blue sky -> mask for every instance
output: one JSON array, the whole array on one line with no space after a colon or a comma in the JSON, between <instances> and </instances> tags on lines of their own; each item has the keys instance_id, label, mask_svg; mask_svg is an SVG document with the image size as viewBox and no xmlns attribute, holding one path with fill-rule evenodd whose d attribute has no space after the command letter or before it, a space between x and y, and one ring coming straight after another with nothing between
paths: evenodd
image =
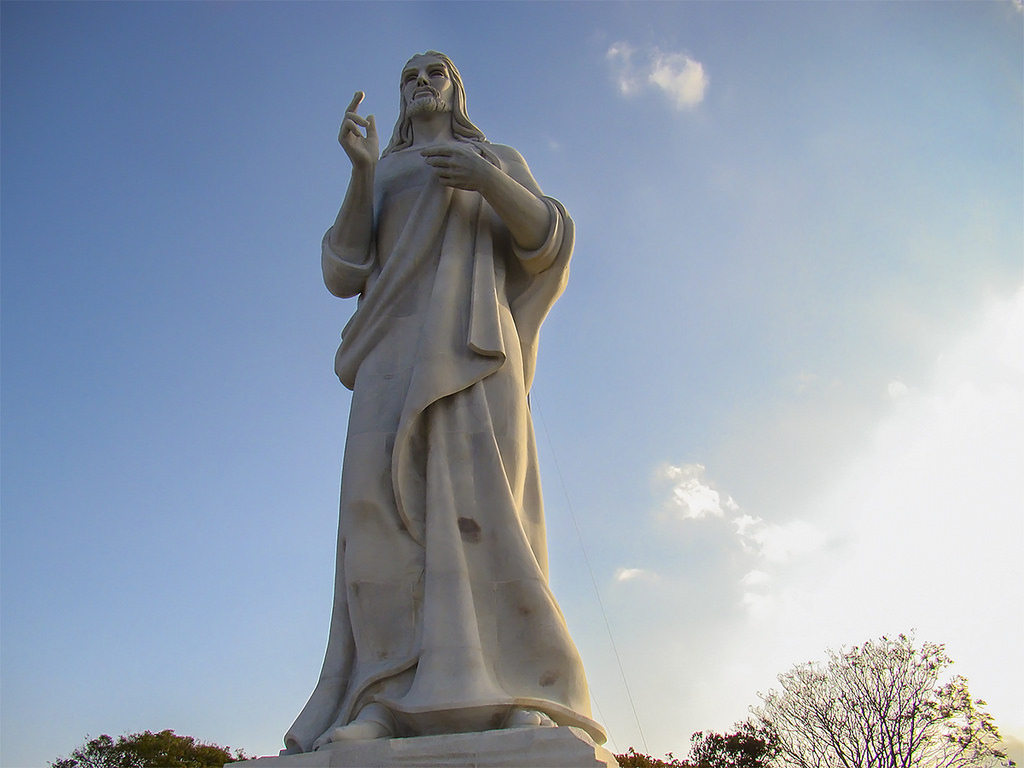
<instances>
[{"instance_id":1,"label":"blue sky","mask_svg":"<svg viewBox=\"0 0 1024 768\"><path fill-rule=\"evenodd\" d=\"M314 686L328 633L340 469L349 396L331 372L338 335L354 305L328 295L319 276L319 242L343 197L349 166L335 139L343 111L357 88L386 136L397 114L399 71L410 54L432 48L449 53L463 72L471 117L493 140L519 148L545 191L566 203L579 231L570 286L545 325L533 398L545 488L554 587L584 658L596 706L616 748L685 755L693 730L729 728L793 663L823 657L826 649L916 628L919 638L943 642L1016 749L1024 748L1024 664L1018 642L1024 628L1024 350L1024 17L1019 3L352 3L2 3L2 22L2 734L3 767L43 766L94 734L166 729L271 755Z\"/></svg>"}]
</instances>

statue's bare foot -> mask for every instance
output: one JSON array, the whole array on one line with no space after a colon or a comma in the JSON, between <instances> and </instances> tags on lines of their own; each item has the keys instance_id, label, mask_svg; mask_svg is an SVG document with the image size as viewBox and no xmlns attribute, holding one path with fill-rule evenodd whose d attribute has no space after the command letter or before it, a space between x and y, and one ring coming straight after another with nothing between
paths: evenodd
<instances>
[{"instance_id":1,"label":"statue's bare foot","mask_svg":"<svg viewBox=\"0 0 1024 768\"><path fill-rule=\"evenodd\" d=\"M395 730L393 718L387 709L377 704L370 704L362 709L356 719L347 725L335 728L329 731L316 740L313 745L314 752L330 743L344 741L363 741L394 737Z\"/></svg>"},{"instance_id":2,"label":"statue's bare foot","mask_svg":"<svg viewBox=\"0 0 1024 768\"><path fill-rule=\"evenodd\" d=\"M533 727L553 727L557 724L549 717L540 711L517 708L510 713L505 722L504 728Z\"/></svg>"}]
</instances>

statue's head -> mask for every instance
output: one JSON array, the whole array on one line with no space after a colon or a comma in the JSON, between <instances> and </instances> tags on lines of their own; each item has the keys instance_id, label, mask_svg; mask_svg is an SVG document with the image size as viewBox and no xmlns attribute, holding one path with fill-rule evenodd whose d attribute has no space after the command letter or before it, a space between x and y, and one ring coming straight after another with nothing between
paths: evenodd
<instances>
[{"instance_id":1,"label":"statue's head","mask_svg":"<svg viewBox=\"0 0 1024 768\"><path fill-rule=\"evenodd\" d=\"M458 70L447 56L435 50L412 56L403 69L400 91L400 112L390 141L381 156L411 146L413 140L412 117L420 112L450 112L454 137L458 140L469 141L486 141L483 132L472 123L467 113L465 88ZM440 87L433 85L419 86L415 79L424 69L429 74L433 69L436 73L442 69L447 78L439 78Z\"/></svg>"}]
</instances>

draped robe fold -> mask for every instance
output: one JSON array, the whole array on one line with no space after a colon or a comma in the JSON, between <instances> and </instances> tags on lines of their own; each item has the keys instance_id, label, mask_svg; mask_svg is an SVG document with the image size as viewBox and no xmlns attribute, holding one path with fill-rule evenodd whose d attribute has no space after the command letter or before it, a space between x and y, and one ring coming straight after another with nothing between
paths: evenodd
<instances>
[{"instance_id":1,"label":"draped robe fold","mask_svg":"<svg viewBox=\"0 0 1024 768\"><path fill-rule=\"evenodd\" d=\"M380 702L394 714L402 736L498 728L514 706L542 711L560 725L582 726L600 744L606 735L590 717L589 696L582 663L548 583L547 551L537 454L528 402L540 325L565 286L573 243L573 223L559 202L544 197L553 221L546 242L536 251L524 254L480 194L442 186L415 153L405 150L379 161L374 203L378 218L396 189L420 189L386 254L377 238L370 254L344 259L323 238L325 278L345 285L344 294L360 296L358 308L343 332L335 370L353 394L343 468L334 603L328 646L318 685L285 738L288 752L308 752L319 735L351 721L364 705ZM514 149L487 144L478 151L529 188L537 186Z\"/></svg>"}]
</instances>

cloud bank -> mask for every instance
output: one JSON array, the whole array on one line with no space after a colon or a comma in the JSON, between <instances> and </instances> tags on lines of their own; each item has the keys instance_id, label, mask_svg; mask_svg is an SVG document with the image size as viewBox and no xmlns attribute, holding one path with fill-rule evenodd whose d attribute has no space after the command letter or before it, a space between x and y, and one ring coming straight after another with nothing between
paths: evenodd
<instances>
[{"instance_id":1,"label":"cloud bank","mask_svg":"<svg viewBox=\"0 0 1024 768\"><path fill-rule=\"evenodd\" d=\"M763 670L783 671L796 662L822 657L826 648L856 643L885 634L916 629L920 638L945 643L957 663L953 671L969 678L973 694L985 698L1009 744L1024 736L1024 707L1018 693L1024 686L1024 658L1017 644L1024 629L1020 607L1024 602L1024 486L1019 469L1024 465L1024 291L1008 299L991 301L976 326L953 340L936 362L930 379L909 385L896 379L888 385L891 409L875 427L873 437L821 493L793 508L788 520L766 520L742 508L696 464L664 465L658 468L661 526L677 529L680 540L704 541L713 548L694 575L672 576L664 562L658 567L667 594L693 583L712 590L716 579L732 580L708 614L687 616L687 627L713 625L730 639L683 673L689 680L746 694L752 704L755 691L772 684ZM622 569L617 581L635 583L638 574Z\"/></svg>"},{"instance_id":2,"label":"cloud bank","mask_svg":"<svg viewBox=\"0 0 1024 768\"><path fill-rule=\"evenodd\" d=\"M665 464L656 469L656 478L663 485L669 486L664 492L663 510L671 517L684 520L702 520L708 518L721 518L728 521L735 535L735 542L740 550L750 555L759 569L764 564L778 564L785 563L820 549L827 543L826 535L816 526L802 519L795 519L780 523L770 523L741 509L732 496L717 488L708 477L704 465L693 463L677 465ZM761 576L752 580L759 584L767 580L767 573L754 569Z\"/></svg>"},{"instance_id":3,"label":"cloud bank","mask_svg":"<svg viewBox=\"0 0 1024 768\"><path fill-rule=\"evenodd\" d=\"M655 46L642 51L626 42L616 42L609 47L605 57L611 66L618 90L625 96L632 96L647 88L653 88L662 92L677 110L683 111L694 107L702 102L709 85L709 80L702 64L685 53L675 52L663 52Z\"/></svg>"}]
</instances>

